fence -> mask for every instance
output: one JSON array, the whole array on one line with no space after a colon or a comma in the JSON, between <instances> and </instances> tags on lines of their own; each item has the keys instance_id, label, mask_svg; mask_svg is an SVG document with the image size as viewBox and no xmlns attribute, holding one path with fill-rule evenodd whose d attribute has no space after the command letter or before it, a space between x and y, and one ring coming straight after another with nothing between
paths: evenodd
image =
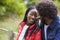
<instances>
[{"instance_id":1,"label":"fence","mask_svg":"<svg viewBox=\"0 0 60 40\"><path fill-rule=\"evenodd\" d=\"M17 32L13 32L12 30L8 30L3 28L0 28L1 32L2 31L8 32L9 36L9 40L14 40L14 36L17 35Z\"/></svg>"}]
</instances>

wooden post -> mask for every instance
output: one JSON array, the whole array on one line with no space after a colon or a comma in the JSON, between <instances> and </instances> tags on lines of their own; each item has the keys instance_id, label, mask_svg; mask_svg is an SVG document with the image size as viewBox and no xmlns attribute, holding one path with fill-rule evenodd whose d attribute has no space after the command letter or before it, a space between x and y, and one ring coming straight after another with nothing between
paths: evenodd
<instances>
[{"instance_id":1,"label":"wooden post","mask_svg":"<svg viewBox=\"0 0 60 40\"><path fill-rule=\"evenodd\" d=\"M13 31L9 30L8 33L9 31L9 40L14 40L14 35Z\"/></svg>"},{"instance_id":2,"label":"wooden post","mask_svg":"<svg viewBox=\"0 0 60 40\"><path fill-rule=\"evenodd\" d=\"M8 30L3 28L0 28L0 30L6 32L10 34L8 34L9 36L9 40L14 40L14 34L16 37L17 33L18 32L13 32L12 30Z\"/></svg>"}]
</instances>

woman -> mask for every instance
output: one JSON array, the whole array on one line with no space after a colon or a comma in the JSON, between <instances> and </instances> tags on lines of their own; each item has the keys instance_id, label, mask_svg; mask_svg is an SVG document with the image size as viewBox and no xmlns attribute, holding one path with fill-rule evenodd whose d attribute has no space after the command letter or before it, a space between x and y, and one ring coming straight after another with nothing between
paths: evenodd
<instances>
[{"instance_id":1,"label":"woman","mask_svg":"<svg viewBox=\"0 0 60 40\"><path fill-rule=\"evenodd\" d=\"M39 13L38 15L38 13L35 7L31 7L27 9L23 22L20 23L19 27L17 40L41 40L41 29L38 28L35 23L37 21Z\"/></svg>"}]
</instances>

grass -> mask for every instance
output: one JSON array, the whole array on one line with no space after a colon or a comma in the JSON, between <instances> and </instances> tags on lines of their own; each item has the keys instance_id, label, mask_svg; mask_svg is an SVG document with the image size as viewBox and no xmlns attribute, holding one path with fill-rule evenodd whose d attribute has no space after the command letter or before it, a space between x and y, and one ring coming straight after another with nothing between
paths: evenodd
<instances>
[{"instance_id":1,"label":"grass","mask_svg":"<svg viewBox=\"0 0 60 40\"><path fill-rule=\"evenodd\" d=\"M5 28L3 29L11 30L15 32L17 32L19 23L21 22L20 18L12 17L13 18L9 17L11 18L7 18L3 20L0 20L0 28ZM9 36L8 33L0 30L0 40L9 40ZM16 39L16 36L15 37Z\"/></svg>"},{"instance_id":2,"label":"grass","mask_svg":"<svg viewBox=\"0 0 60 40\"><path fill-rule=\"evenodd\" d=\"M0 31L0 40L9 40L8 33L4 32L5 31Z\"/></svg>"}]
</instances>

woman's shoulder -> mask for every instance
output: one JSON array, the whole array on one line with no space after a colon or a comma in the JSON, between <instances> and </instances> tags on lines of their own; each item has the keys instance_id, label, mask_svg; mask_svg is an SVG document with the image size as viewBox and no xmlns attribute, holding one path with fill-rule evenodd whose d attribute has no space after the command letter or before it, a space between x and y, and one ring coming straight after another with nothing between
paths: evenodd
<instances>
[{"instance_id":1,"label":"woman's shoulder","mask_svg":"<svg viewBox=\"0 0 60 40\"><path fill-rule=\"evenodd\" d=\"M18 26L18 28L19 30L23 28L26 23L25 22L21 22Z\"/></svg>"},{"instance_id":2,"label":"woman's shoulder","mask_svg":"<svg viewBox=\"0 0 60 40\"><path fill-rule=\"evenodd\" d=\"M27 22L22 22L18 25L20 26L24 26L26 23Z\"/></svg>"}]
</instances>

